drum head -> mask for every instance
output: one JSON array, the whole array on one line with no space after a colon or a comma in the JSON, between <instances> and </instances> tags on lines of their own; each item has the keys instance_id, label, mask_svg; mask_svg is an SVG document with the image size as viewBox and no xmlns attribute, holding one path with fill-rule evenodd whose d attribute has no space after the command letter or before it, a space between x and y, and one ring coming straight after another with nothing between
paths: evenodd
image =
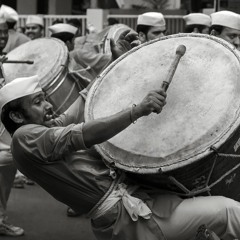
<instances>
[{"instance_id":1,"label":"drum head","mask_svg":"<svg viewBox=\"0 0 240 240\"><path fill-rule=\"evenodd\" d=\"M85 114L86 121L108 116L130 107L134 104L139 104L149 91L160 88L168 73L171 64L174 58L177 47L182 44L186 46L186 52L180 61L167 93L167 103L160 114L154 114L138 119L137 123L132 125L108 141L95 147L109 163L113 164L120 168L131 172L144 173L156 173L160 171L168 171L178 168L196 161L211 153L211 146L218 148L223 144L239 125L240 91L240 67L238 51L228 43L218 38L199 34L177 34L147 43L133 49L109 66L97 80L90 90L87 100Z\"/></svg>"},{"instance_id":2,"label":"drum head","mask_svg":"<svg viewBox=\"0 0 240 240\"><path fill-rule=\"evenodd\" d=\"M63 42L55 38L40 38L35 40L30 41L14 49L7 54L8 60L13 60L24 61L29 60L35 62L32 64L16 63L6 63L3 65L3 69L6 81L9 82L15 79L15 78L32 76L34 75L38 75L40 79L43 88L53 81L56 77L63 69L67 62L68 52L67 48Z\"/></svg>"}]
</instances>

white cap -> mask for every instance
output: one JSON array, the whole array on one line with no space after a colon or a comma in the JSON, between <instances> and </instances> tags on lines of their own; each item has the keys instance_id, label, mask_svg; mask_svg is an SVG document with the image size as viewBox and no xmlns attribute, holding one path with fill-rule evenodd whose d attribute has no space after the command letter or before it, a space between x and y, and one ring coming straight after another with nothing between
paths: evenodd
<instances>
[{"instance_id":1,"label":"white cap","mask_svg":"<svg viewBox=\"0 0 240 240\"><path fill-rule=\"evenodd\" d=\"M141 25L154 26L165 26L166 24L163 14L156 12L149 12L139 15L137 21L137 25Z\"/></svg>"},{"instance_id":2,"label":"white cap","mask_svg":"<svg viewBox=\"0 0 240 240\"><path fill-rule=\"evenodd\" d=\"M220 11L211 14L212 21L212 25L218 25L235 29L240 30L240 15L236 13L229 11Z\"/></svg>"},{"instance_id":3,"label":"white cap","mask_svg":"<svg viewBox=\"0 0 240 240\"><path fill-rule=\"evenodd\" d=\"M26 25L33 24L37 24L43 27L44 25L43 18L41 16L35 15L31 15L29 16L28 16L26 21Z\"/></svg>"},{"instance_id":4,"label":"white cap","mask_svg":"<svg viewBox=\"0 0 240 240\"><path fill-rule=\"evenodd\" d=\"M33 94L42 91L42 89L40 85L38 75L33 75L35 76L28 77L18 78L10 82L3 86L0 90L0 112L1 112L3 107L8 103L16 99Z\"/></svg>"},{"instance_id":5,"label":"white cap","mask_svg":"<svg viewBox=\"0 0 240 240\"><path fill-rule=\"evenodd\" d=\"M48 27L48 28L51 32L52 34L61 33L65 32L74 34L75 35L78 29L78 28L75 27L69 24L63 23L58 23L60 24L55 24L51 26Z\"/></svg>"},{"instance_id":6,"label":"white cap","mask_svg":"<svg viewBox=\"0 0 240 240\"><path fill-rule=\"evenodd\" d=\"M186 25L204 25L210 27L211 25L211 17L208 15L201 13L193 13L183 16L183 18L185 21Z\"/></svg>"},{"instance_id":7,"label":"white cap","mask_svg":"<svg viewBox=\"0 0 240 240\"><path fill-rule=\"evenodd\" d=\"M17 22L19 18L18 13L12 8L3 4L2 3L0 10L0 17L2 17L6 19L6 21L11 22Z\"/></svg>"}]
</instances>

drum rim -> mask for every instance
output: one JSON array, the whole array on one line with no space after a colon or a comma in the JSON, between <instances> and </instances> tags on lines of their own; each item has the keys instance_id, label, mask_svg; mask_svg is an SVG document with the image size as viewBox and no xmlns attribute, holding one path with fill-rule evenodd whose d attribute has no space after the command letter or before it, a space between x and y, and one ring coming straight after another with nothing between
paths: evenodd
<instances>
[{"instance_id":1,"label":"drum rim","mask_svg":"<svg viewBox=\"0 0 240 240\"><path fill-rule=\"evenodd\" d=\"M240 65L240 54L236 48L231 44L224 40L220 38L210 35L195 33L180 33L167 36L147 42L136 47L132 49L120 57L108 66L97 78L94 84L90 89L86 100L84 116L85 116L85 121L88 121L94 119L93 116L91 103L92 103L94 98L94 94L102 80L116 65L132 53L145 46L156 42L178 37L193 37L209 39L214 41L222 45L234 54ZM141 166L143 167L129 165L118 161L114 161L113 158L106 147L106 145L114 145L107 141L107 142L100 144L95 146L96 149L105 160L106 164L110 166L114 166L120 169L136 173L147 174L152 174L162 172L166 172L181 168L190 164L194 162L199 161L210 154L212 154L214 151L210 149L206 149L201 152L187 158L182 159L178 162L169 164L166 164L162 166ZM231 130L225 131L223 136L219 137L218 141L213 145L217 149L222 146L224 141L226 141L233 132L233 128L235 131L238 127L232 128L240 125L240 118L239 117L234 120L231 126ZM199 154L203 158L196 159ZM218 143L220 139L222 142ZM239 111L238 117L240 113Z\"/></svg>"},{"instance_id":2,"label":"drum rim","mask_svg":"<svg viewBox=\"0 0 240 240\"><path fill-rule=\"evenodd\" d=\"M112 26L109 30L104 39L103 48L103 53L110 54L111 54L110 40L112 37L114 41L115 41L119 40L116 38L122 33L127 30L131 30L131 28L124 24L120 23Z\"/></svg>"}]
</instances>

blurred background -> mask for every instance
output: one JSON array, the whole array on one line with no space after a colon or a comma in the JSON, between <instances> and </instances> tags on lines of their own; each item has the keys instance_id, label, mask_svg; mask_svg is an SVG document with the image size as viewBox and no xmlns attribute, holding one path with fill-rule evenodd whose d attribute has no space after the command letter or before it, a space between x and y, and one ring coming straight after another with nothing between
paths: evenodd
<instances>
[{"instance_id":1,"label":"blurred background","mask_svg":"<svg viewBox=\"0 0 240 240\"><path fill-rule=\"evenodd\" d=\"M136 28L137 15L138 15L144 12L153 10L163 13L166 19L169 34L175 34L183 31L184 25L182 17L183 15L194 12L200 12L208 14L221 10L228 10L240 13L240 0L159 0L1 0L0 4L5 4L15 9L21 17L18 23L18 27L24 27L27 15L32 14L39 14L43 15L45 26L44 32L45 36L49 36L48 27L56 20L61 20L65 23L68 19L77 18L81 21L82 29L82 35L85 35L87 26L91 23L99 32L108 25L108 18L114 18L119 22L127 25L134 29Z\"/></svg>"}]
</instances>

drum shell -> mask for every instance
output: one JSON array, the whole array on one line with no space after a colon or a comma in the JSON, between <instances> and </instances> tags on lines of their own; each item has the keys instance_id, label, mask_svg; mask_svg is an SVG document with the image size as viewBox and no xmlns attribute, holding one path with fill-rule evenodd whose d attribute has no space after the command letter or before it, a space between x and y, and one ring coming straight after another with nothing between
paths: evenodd
<instances>
[{"instance_id":1,"label":"drum shell","mask_svg":"<svg viewBox=\"0 0 240 240\"><path fill-rule=\"evenodd\" d=\"M240 153L239 144L240 140L239 136L240 126L233 135L225 142L223 146L205 157L188 165L182 167L171 171L163 172L159 168L159 173L153 174L138 174L128 171L127 173L130 178L144 185L150 185L151 187L176 193L183 197L189 197L201 195L207 196L210 195L219 195L231 198L237 201L240 201L239 181L240 181Z\"/></svg>"},{"instance_id":2,"label":"drum shell","mask_svg":"<svg viewBox=\"0 0 240 240\"><path fill-rule=\"evenodd\" d=\"M68 73L67 68L59 73L59 77L57 77L50 83L44 87L43 86L43 90L46 94L46 97L48 100L53 106L55 113L60 114L67 110L72 103L79 97L79 92L85 87L81 84L82 83L77 81ZM79 80L79 75L78 78Z\"/></svg>"}]
</instances>

